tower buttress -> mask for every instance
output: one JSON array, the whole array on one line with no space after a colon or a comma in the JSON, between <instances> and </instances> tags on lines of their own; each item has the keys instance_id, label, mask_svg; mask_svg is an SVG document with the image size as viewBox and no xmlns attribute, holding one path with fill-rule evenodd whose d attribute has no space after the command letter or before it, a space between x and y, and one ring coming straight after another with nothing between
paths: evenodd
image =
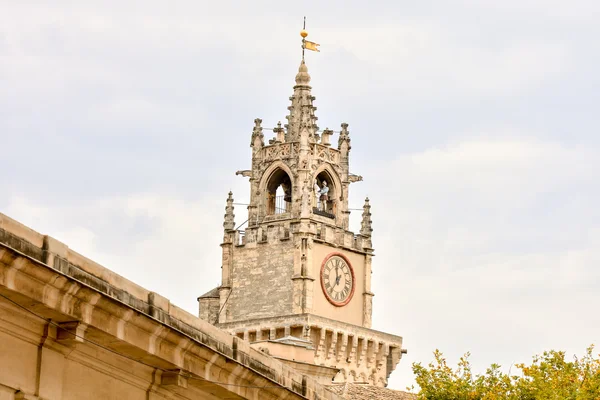
<instances>
[{"instance_id":1,"label":"tower buttress","mask_svg":"<svg viewBox=\"0 0 600 400\"><path fill-rule=\"evenodd\" d=\"M225 232L227 235L228 231L234 230L235 226L235 219L233 201L233 194L230 190L228 196L226 208L225 207L226 212L224 216L224 221L223 226Z\"/></svg>"},{"instance_id":2,"label":"tower buttress","mask_svg":"<svg viewBox=\"0 0 600 400\"><path fill-rule=\"evenodd\" d=\"M364 204L361 224L360 237L360 246L366 252L364 274L365 287L363 295L363 326L371 328L372 323L372 299L374 295L371 290L372 258L373 251L371 238L373 229L372 230L371 207L369 199L367 196Z\"/></svg>"},{"instance_id":3,"label":"tower buttress","mask_svg":"<svg viewBox=\"0 0 600 400\"><path fill-rule=\"evenodd\" d=\"M223 243L221 244L222 250L222 281L221 285L218 289L219 299L219 311L214 322L225 322L228 314L228 309L226 305L231 289L231 276L233 265L233 248L238 238L239 233L235 229L235 220L233 201L234 203L233 194L230 190L227 198L223 225L224 231Z\"/></svg>"},{"instance_id":4,"label":"tower buttress","mask_svg":"<svg viewBox=\"0 0 600 400\"><path fill-rule=\"evenodd\" d=\"M251 189L250 192L250 203L248 206L248 223L250 227L257 224L259 210L258 201L259 190L258 186L259 182L258 169L262 162L263 158L263 154L262 150L264 146L264 138L263 129L261 125L263 119L257 118L254 121L255 125L253 129L250 147L252 148L252 170L248 171L240 171L243 176L249 176Z\"/></svg>"},{"instance_id":5,"label":"tower buttress","mask_svg":"<svg viewBox=\"0 0 600 400\"><path fill-rule=\"evenodd\" d=\"M371 237L373 229L372 228L371 212L370 211L371 207L370 205L369 198L367 197L364 204L362 217L360 234L366 237Z\"/></svg>"},{"instance_id":6,"label":"tower buttress","mask_svg":"<svg viewBox=\"0 0 600 400\"><path fill-rule=\"evenodd\" d=\"M342 123L341 126L342 129L339 135L338 144L338 148L340 155L340 163L341 171L340 176L342 183L341 193L342 201L341 217L342 226L347 230L349 226L349 218L350 212L348 209L348 205L349 185L351 182L349 168L349 153L351 148L350 144L351 140L349 136L348 125L347 123Z\"/></svg>"}]
</instances>

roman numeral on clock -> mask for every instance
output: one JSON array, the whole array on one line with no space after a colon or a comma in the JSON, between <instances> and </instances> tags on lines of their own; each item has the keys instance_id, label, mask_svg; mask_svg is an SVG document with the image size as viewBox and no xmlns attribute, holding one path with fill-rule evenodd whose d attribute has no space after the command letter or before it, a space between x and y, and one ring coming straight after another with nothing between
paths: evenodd
<instances>
[{"instance_id":1,"label":"roman numeral on clock","mask_svg":"<svg viewBox=\"0 0 600 400\"><path fill-rule=\"evenodd\" d=\"M328 300L336 306L342 306L348 301L353 289L354 282L352 274L352 268L348 262L341 255L333 255L327 259L321 270L321 281L323 289Z\"/></svg>"}]
</instances>

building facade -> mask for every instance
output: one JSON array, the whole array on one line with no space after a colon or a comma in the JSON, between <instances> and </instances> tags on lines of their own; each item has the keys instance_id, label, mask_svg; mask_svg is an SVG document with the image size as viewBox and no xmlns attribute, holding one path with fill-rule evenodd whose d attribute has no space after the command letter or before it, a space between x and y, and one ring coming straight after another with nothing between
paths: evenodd
<instances>
[{"instance_id":1,"label":"building facade","mask_svg":"<svg viewBox=\"0 0 600 400\"><path fill-rule=\"evenodd\" d=\"M77 400L242 399L321 399L334 400L344 398L332 392L312 378L259 350L252 348L250 344L184 311L159 294L149 291L84 257L50 236L41 234L0 213L0 400Z\"/></svg>"},{"instance_id":2,"label":"building facade","mask_svg":"<svg viewBox=\"0 0 600 400\"><path fill-rule=\"evenodd\" d=\"M349 189L351 184L362 180L361 176L350 173L351 141L347 123L341 123L341 131L337 132L337 146L332 145L333 130L318 128L307 66L303 60L296 76L286 125L273 128L273 138L266 141L262 121L256 118L250 141L252 153L251 168L235 173L249 179L250 198L247 221L243 230L236 229L232 192L227 198L222 249L222 281L220 286L199 297L199 316L204 319L290 364L302 369L324 383L360 382L378 386L387 386L387 379L400 360L403 353L401 337L371 329L372 306L371 271L373 254L371 216L369 200L365 199L360 232L356 234L349 230Z\"/></svg>"}]
</instances>

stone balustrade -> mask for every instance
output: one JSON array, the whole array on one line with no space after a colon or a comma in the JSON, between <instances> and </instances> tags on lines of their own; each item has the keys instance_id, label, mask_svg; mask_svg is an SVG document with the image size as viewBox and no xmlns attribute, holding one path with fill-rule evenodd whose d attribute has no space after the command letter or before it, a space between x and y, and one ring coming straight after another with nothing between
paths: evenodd
<instances>
[{"instance_id":1,"label":"stone balustrade","mask_svg":"<svg viewBox=\"0 0 600 400\"><path fill-rule=\"evenodd\" d=\"M294 234L298 232L299 223L293 221L289 216L279 215L273 215L274 219L271 225L250 227L243 231L235 231L233 235L233 243L237 246L255 245L264 243L269 244L292 239ZM309 223L309 233L313 235L315 241L332 244L338 247L361 252L368 253L372 252L371 239L360 235L356 235L352 232L329 224L325 221L321 222L318 221ZM313 219L318 220L318 216Z\"/></svg>"}]
</instances>

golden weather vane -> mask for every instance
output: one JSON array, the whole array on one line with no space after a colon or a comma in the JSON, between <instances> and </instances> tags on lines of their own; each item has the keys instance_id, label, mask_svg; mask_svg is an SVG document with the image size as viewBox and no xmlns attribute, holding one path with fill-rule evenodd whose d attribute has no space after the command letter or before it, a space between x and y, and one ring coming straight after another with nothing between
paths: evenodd
<instances>
[{"instance_id":1,"label":"golden weather vane","mask_svg":"<svg viewBox=\"0 0 600 400\"><path fill-rule=\"evenodd\" d=\"M316 43L311 41L307 41L306 38L308 36L308 32L306 30L306 17L304 17L304 21L303 28L300 33L300 34L302 38L302 60L304 63L304 50L307 49L312 51L321 52L318 48L319 44Z\"/></svg>"}]
</instances>

